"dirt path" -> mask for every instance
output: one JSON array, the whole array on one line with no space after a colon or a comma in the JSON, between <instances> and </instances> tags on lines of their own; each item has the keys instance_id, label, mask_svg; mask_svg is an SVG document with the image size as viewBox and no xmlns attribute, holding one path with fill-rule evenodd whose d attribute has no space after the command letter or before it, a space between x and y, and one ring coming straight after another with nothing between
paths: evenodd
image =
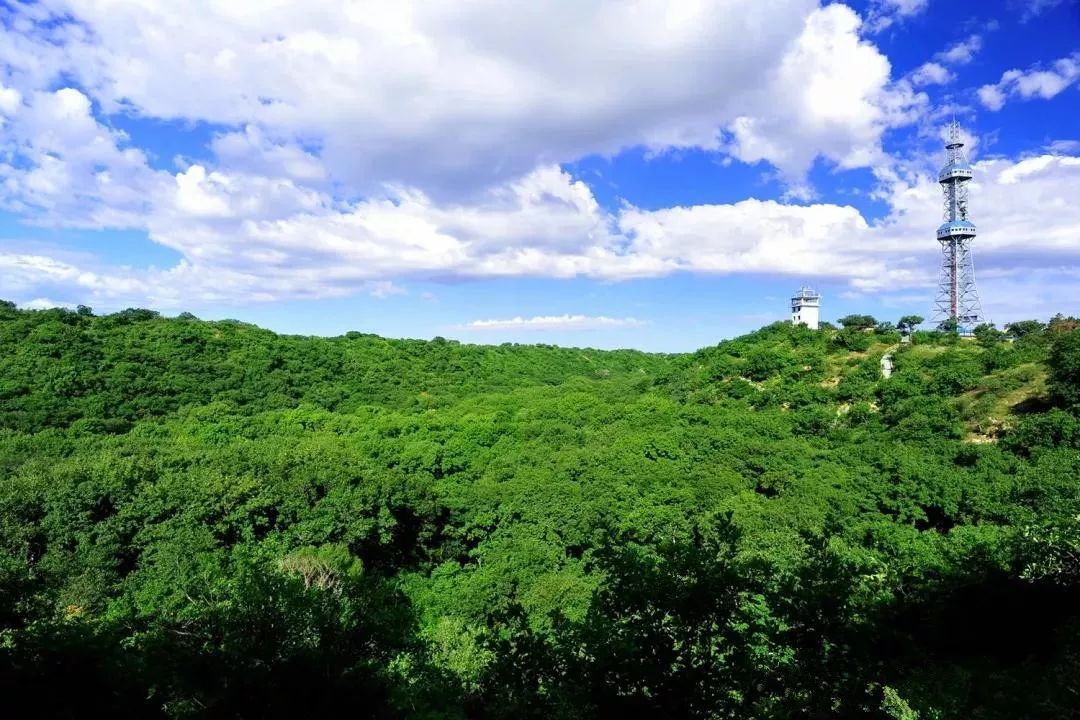
<instances>
[{"instance_id":1,"label":"dirt path","mask_svg":"<svg viewBox=\"0 0 1080 720\"><path fill-rule=\"evenodd\" d=\"M890 378L893 371L892 351L891 350L883 355L880 362L882 374L885 379Z\"/></svg>"}]
</instances>

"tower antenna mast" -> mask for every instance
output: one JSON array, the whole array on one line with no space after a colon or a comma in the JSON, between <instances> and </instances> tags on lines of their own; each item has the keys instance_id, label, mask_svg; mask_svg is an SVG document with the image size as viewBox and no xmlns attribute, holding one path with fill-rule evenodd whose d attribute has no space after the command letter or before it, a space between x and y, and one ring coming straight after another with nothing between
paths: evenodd
<instances>
[{"instance_id":1,"label":"tower antenna mast","mask_svg":"<svg viewBox=\"0 0 1080 720\"><path fill-rule=\"evenodd\" d=\"M932 315L939 327L953 326L962 334L970 334L974 326L982 322L982 310L976 287L971 251L971 244L976 235L975 227L968 215L968 194L966 184L973 178L973 171L964 154L959 125L954 119L950 124L946 152L946 162L939 173L939 182L943 189L944 221L937 230L937 237L942 249L941 277Z\"/></svg>"}]
</instances>

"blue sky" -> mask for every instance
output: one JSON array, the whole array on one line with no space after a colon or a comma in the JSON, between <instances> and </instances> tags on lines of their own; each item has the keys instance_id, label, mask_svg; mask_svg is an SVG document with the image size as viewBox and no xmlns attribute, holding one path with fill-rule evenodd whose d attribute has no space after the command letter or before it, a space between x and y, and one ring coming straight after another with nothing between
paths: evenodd
<instances>
[{"instance_id":1,"label":"blue sky","mask_svg":"<svg viewBox=\"0 0 1080 720\"><path fill-rule=\"evenodd\" d=\"M48 2L0 6L0 296L26 307L86 304L103 313L131 306L249 321L286 333L334 335L353 329L397 337L450 337L472 342L534 342L671 351L691 350L786 317L790 292L807 283L821 290L826 320L857 311L888 319L929 311L936 281L941 203L936 180L945 125L954 117L962 124L976 175L971 202L976 272L985 315L994 322L1080 312L1080 42L1080 3L1065 0L994 1L872 0L844 4L797 0L552 2L541 11L519 3L182 3L142 0Z\"/></svg>"}]
</instances>

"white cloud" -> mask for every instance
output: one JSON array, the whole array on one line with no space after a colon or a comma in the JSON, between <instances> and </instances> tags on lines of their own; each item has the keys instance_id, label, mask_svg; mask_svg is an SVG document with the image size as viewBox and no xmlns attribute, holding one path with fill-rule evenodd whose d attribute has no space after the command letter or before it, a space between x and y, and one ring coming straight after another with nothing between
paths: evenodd
<instances>
[{"instance_id":1,"label":"white cloud","mask_svg":"<svg viewBox=\"0 0 1080 720\"><path fill-rule=\"evenodd\" d=\"M1054 8L1063 3L1063 0L1023 0L1018 4L1022 10L1021 18L1021 22L1027 22L1046 11Z\"/></svg>"},{"instance_id":2,"label":"white cloud","mask_svg":"<svg viewBox=\"0 0 1080 720\"><path fill-rule=\"evenodd\" d=\"M366 293L386 298L412 281L478 277L584 277L614 281L676 273L780 273L841 281L862 292L933 285L940 196L933 167L898 167L879 147L883 132L917 120L928 102L911 79L891 81L889 60L861 36L859 17L841 4L820 8L811 0L732 1L724 14L709 6L574 4L560 14L549 8L482 11L484 6L384 5L358 10L327 4L308 9L233 3L195 12L149 0L110 7L74 0L68 9L81 23L58 21L37 31L64 40L47 46L25 34L0 29L0 61L7 65L0 132L0 204L33 222L85 228L136 228L183 257L172 269L139 269L52 258L45 252L0 252L0 296L115 306L140 305L168 308ZM1079 160L1060 147L1045 156L977 162L971 204L981 232L975 246L979 271L1078 264L1080 214L1069 192L1080 184ZM774 165L805 204L760 200L655 209L602 207L588 186L559 168L557 161L639 143L655 149L694 144ZM171 171L155 167L125 134L109 126L96 107L154 117L231 123L212 140L213 157ZM852 206L811 202L804 171L822 155L843 168L871 166L884 183L876 195L891 208L883 221L870 223ZM1001 93L1040 95L1050 86L1027 73L1000 86ZM923 68L968 61L981 43L974 35ZM78 74L86 89L43 90L62 71ZM180 14L193 25L186 34L164 31Z\"/></svg>"},{"instance_id":3,"label":"white cloud","mask_svg":"<svg viewBox=\"0 0 1080 720\"><path fill-rule=\"evenodd\" d=\"M884 0L884 5L894 8L897 13L904 16L911 16L923 12L928 5L929 0Z\"/></svg>"},{"instance_id":4,"label":"white cloud","mask_svg":"<svg viewBox=\"0 0 1080 720\"><path fill-rule=\"evenodd\" d=\"M647 211L629 207L619 214L619 226L631 239L628 250L640 256L654 258L673 268L712 273L755 272L851 277L882 271L879 263L860 253L845 252L842 239L861 236L868 231L868 224L853 207L824 204L804 206L750 199L727 205L704 205Z\"/></svg>"},{"instance_id":5,"label":"white cloud","mask_svg":"<svg viewBox=\"0 0 1080 720\"><path fill-rule=\"evenodd\" d=\"M1005 72L998 83L981 86L978 91L978 96L983 105L992 111L1000 110L1004 105L1008 97L1051 99L1067 89L1080 78L1080 52L1058 60L1048 69L1033 67L1025 71L1012 69Z\"/></svg>"},{"instance_id":6,"label":"white cloud","mask_svg":"<svg viewBox=\"0 0 1080 720\"><path fill-rule=\"evenodd\" d=\"M225 304L270 302L290 298L314 298L365 292L379 298L405 291L390 281L354 279L346 286L321 284L319 271L299 270L294 273L279 273L256 262L244 270L234 270L221 265L193 263L185 259L170 269L142 269L86 263L78 265L48 256L0 252L0 297L19 299L46 294L59 305L83 304L110 309L137 306L164 309L185 309Z\"/></svg>"},{"instance_id":7,"label":"white cloud","mask_svg":"<svg viewBox=\"0 0 1080 720\"><path fill-rule=\"evenodd\" d=\"M1048 143L1045 149L1052 154L1075 154L1080 153L1080 140L1060 139Z\"/></svg>"},{"instance_id":8,"label":"white cloud","mask_svg":"<svg viewBox=\"0 0 1080 720\"><path fill-rule=\"evenodd\" d=\"M139 226L147 207L147 198L155 193L165 178L149 169L144 152L127 146L127 136L102 125L92 116L90 99L76 89L63 88L54 92L35 91L16 109L0 136L8 142L8 162L0 161L0 206L25 214L35 214L51 224L122 228Z\"/></svg>"},{"instance_id":9,"label":"white cloud","mask_svg":"<svg viewBox=\"0 0 1080 720\"><path fill-rule=\"evenodd\" d=\"M0 290L10 298L70 295L81 302L83 298L118 297L142 298L153 305L157 299L153 291L153 279L130 271L119 271L112 275L104 275L48 256L13 253L0 253ZM54 301L60 304L68 301Z\"/></svg>"},{"instance_id":10,"label":"white cloud","mask_svg":"<svg viewBox=\"0 0 1080 720\"><path fill-rule=\"evenodd\" d=\"M476 320L462 325L457 329L481 331L516 331L587 330L640 327L646 323L634 318L613 318L605 316L590 316L579 314L573 315L565 314L557 316L535 316L527 319L520 316L509 319Z\"/></svg>"},{"instance_id":11,"label":"white cloud","mask_svg":"<svg viewBox=\"0 0 1080 720\"><path fill-rule=\"evenodd\" d=\"M5 115L12 115L17 109L21 102L21 95L17 89L5 87L0 82L0 114Z\"/></svg>"},{"instance_id":12,"label":"white cloud","mask_svg":"<svg viewBox=\"0 0 1080 720\"><path fill-rule=\"evenodd\" d=\"M327 178L327 171L321 160L314 154L288 139L274 141L255 125L247 125L242 131L219 134L211 143L211 147L220 163L231 168L253 174L283 177L300 182L316 182Z\"/></svg>"},{"instance_id":13,"label":"white cloud","mask_svg":"<svg viewBox=\"0 0 1080 720\"><path fill-rule=\"evenodd\" d=\"M79 91L64 89L51 93L34 93L19 109L16 123L27 164L0 166L7 203L52 219L59 208L66 223L84 227L136 227L182 256L182 262L167 271L93 267L31 254L0 256L0 290L11 296L108 305L145 304L162 307L342 295L362 290L381 298L401 291L400 280L495 276L586 277L609 280L660 276L680 271L712 273L784 273L846 280L856 289L920 286L933 281L934 228L941 197L931 168L889 176L878 196L893 208L885 221L871 225L853 207L822 203L799 205L749 199L734 203L648 210L627 205L612 213L601 207L588 186L554 166L545 166L461 202L439 201L417 189L403 186L349 204L291 179L192 165L174 174L149 168L142 153L125 148L127 138L100 125L89 113L89 102ZM981 231L977 244L981 267L992 254L1018 254L1025 263L1054 252L1070 263L1078 253L1080 218L1067 190L1080 184L1080 159L1059 152L1019 160L993 159L979 162L971 203Z\"/></svg>"},{"instance_id":14,"label":"white cloud","mask_svg":"<svg viewBox=\"0 0 1080 720\"><path fill-rule=\"evenodd\" d=\"M975 164L976 181L971 190L971 205L976 223L980 229L975 247L997 255L1010 254L1021 256L1012 260L1018 263L1047 263L1051 265L1063 265L1075 262L1080 252L1080 210L1070 198L1071 190L1080 184L1080 157L1041 155L1014 161L1002 158L985 159Z\"/></svg>"},{"instance_id":15,"label":"white cloud","mask_svg":"<svg viewBox=\"0 0 1080 720\"><path fill-rule=\"evenodd\" d=\"M216 171L208 173L202 165L194 165L175 175L175 189L171 199L175 209L188 219L206 218L252 220L286 217L296 213L318 211L330 202L326 196L298 185L288 179Z\"/></svg>"},{"instance_id":16,"label":"white cloud","mask_svg":"<svg viewBox=\"0 0 1080 720\"><path fill-rule=\"evenodd\" d=\"M71 303L56 302L47 298L36 298L19 304L20 308L31 310L42 310L61 307L70 309L76 307Z\"/></svg>"},{"instance_id":17,"label":"white cloud","mask_svg":"<svg viewBox=\"0 0 1080 720\"><path fill-rule=\"evenodd\" d=\"M935 85L946 84L953 81L955 77L952 72L942 65L935 62L927 62L922 65L911 74L911 81L915 86L928 85Z\"/></svg>"},{"instance_id":18,"label":"white cloud","mask_svg":"<svg viewBox=\"0 0 1080 720\"><path fill-rule=\"evenodd\" d=\"M343 295L360 291L382 296L400 291L400 281L486 276L585 277L614 281L684 272L719 274L766 273L842 281L863 292L933 285L938 249L933 233L940 215L940 191L932 168L887 177L879 198L891 207L885 220L869 224L854 207L822 203L797 205L751 199L735 203L654 209L625 206L613 214L600 208L587 187L556 168L544 168L516 182L499 187L471 204L441 204L417 191L402 189L393 199L371 199L344 206L320 205L275 216L266 208L266 220L243 217L178 215L171 204L146 219L151 236L182 253L183 261L169 270L109 268L55 260L45 255L0 255L0 293L13 298L46 298L104 306L140 304L166 308L196 307L202 304ZM1070 195L1080 183L1080 157L1045 154L1017 160L994 158L976 162L970 205L980 233L974 244L979 275L1004 270L1074 267L1080 263L1080 209ZM251 207L269 208L270 202L249 196L276 192L269 184L228 175L220 181Z\"/></svg>"},{"instance_id":19,"label":"white cloud","mask_svg":"<svg viewBox=\"0 0 1080 720\"><path fill-rule=\"evenodd\" d=\"M307 182L330 178L357 194L379 193L386 182L421 188L434 197L460 196L520 176L539 166L634 146L723 148L722 130L734 131L738 156L774 163L794 179L819 155L850 168L876 159L883 131L912 120L909 108L921 101L907 89L890 85L888 60L871 44L859 41L859 16L842 4L819 7L817 0L719 0L685 3L564 2L526 8L520 3L458 2L453 4L316 1L306 3L202 2L178 4L161 0L103 4L89 0L47 0L15 11L23 16L0 31L0 59L18 86L37 90L73 76L103 111L239 127L216 138L212 145L225 169ZM920 2L889 0L895 12L911 13Z\"/></svg>"},{"instance_id":20,"label":"white cloud","mask_svg":"<svg viewBox=\"0 0 1080 720\"><path fill-rule=\"evenodd\" d=\"M406 290L391 281L376 281L369 284L368 292L372 296L379 299L383 299L395 295L407 294Z\"/></svg>"},{"instance_id":21,"label":"white cloud","mask_svg":"<svg viewBox=\"0 0 1080 720\"><path fill-rule=\"evenodd\" d=\"M859 18L846 6L833 4L810 16L798 41L787 51L773 80L764 87L748 113L740 115L727 128L733 138L727 149L743 162L767 161L778 167L787 179L796 185L817 156L825 156L843 168L872 166L884 158L880 148L880 136L889 128L913 123L928 102L924 94L914 92L908 82L890 83L890 63L873 45L858 38Z\"/></svg>"},{"instance_id":22,"label":"white cloud","mask_svg":"<svg viewBox=\"0 0 1080 720\"><path fill-rule=\"evenodd\" d=\"M992 111L999 111L1005 104L1006 100L1006 96L1002 89L995 85L984 85L978 89L977 95L983 106Z\"/></svg>"},{"instance_id":23,"label":"white cloud","mask_svg":"<svg viewBox=\"0 0 1080 720\"><path fill-rule=\"evenodd\" d=\"M963 40L954 44L945 50L936 54L935 59L943 63L953 65L963 65L971 62L982 47L982 37L978 34L972 34Z\"/></svg>"},{"instance_id":24,"label":"white cloud","mask_svg":"<svg viewBox=\"0 0 1080 720\"><path fill-rule=\"evenodd\" d=\"M890 27L895 23L915 16L923 12L929 4L929 0L878 0L871 6L867 22L869 29L873 32L880 32Z\"/></svg>"}]
</instances>

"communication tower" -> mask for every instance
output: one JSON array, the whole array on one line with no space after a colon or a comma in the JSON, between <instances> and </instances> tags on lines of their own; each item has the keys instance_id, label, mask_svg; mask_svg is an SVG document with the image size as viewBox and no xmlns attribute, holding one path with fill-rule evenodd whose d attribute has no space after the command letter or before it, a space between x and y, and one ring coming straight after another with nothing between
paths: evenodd
<instances>
[{"instance_id":1,"label":"communication tower","mask_svg":"<svg viewBox=\"0 0 1080 720\"><path fill-rule=\"evenodd\" d=\"M791 309L792 315L791 320L793 324L805 324L810 330L817 330L819 326L820 307L821 295L811 288L804 286L797 291L791 300Z\"/></svg>"},{"instance_id":2,"label":"communication tower","mask_svg":"<svg viewBox=\"0 0 1080 720\"><path fill-rule=\"evenodd\" d=\"M939 173L939 182L942 186L944 201L944 221L936 231L942 250L941 279L931 318L941 327L955 324L956 330L962 334L969 334L974 326L982 322L982 311L976 288L970 244L976 235L975 226L969 219L967 184L973 177L973 171L964 154L958 123L954 119L949 128L946 162Z\"/></svg>"}]
</instances>

